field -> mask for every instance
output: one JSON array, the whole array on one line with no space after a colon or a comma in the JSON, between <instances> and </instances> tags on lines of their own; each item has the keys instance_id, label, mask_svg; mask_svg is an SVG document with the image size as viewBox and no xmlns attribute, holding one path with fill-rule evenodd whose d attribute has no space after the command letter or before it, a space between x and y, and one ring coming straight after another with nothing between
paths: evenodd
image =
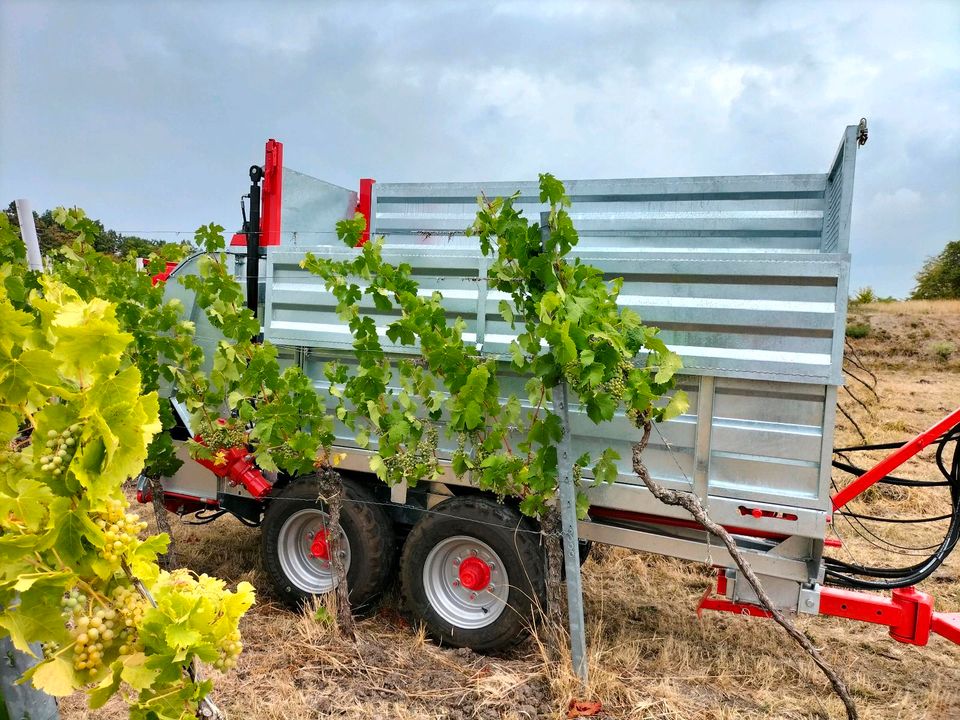
<instances>
[{"instance_id":1,"label":"field","mask_svg":"<svg viewBox=\"0 0 960 720\"><path fill-rule=\"evenodd\" d=\"M772 621L709 613L698 619L693 611L713 575L705 567L613 548L597 553L583 567L591 662L591 688L580 692L565 665L548 662L534 639L503 657L483 657L468 650L439 649L403 619L396 595L386 598L376 614L359 622L357 644L344 642L308 613L293 613L272 600L259 559L259 532L226 517L208 528L172 522L181 562L192 569L255 584L260 601L242 623L246 649L235 672L218 679L215 700L232 718L566 718L568 702L574 696L602 701L606 717L710 719L842 717L842 707L819 672ZM849 385L866 409L844 394L842 403L871 442L902 440L928 427L960 403L960 302L912 302L851 307L851 322L870 326L865 336L851 342L859 358L877 377L878 401L854 380ZM849 682L864 718L960 718L960 649L935 636L927 647L904 645L889 639L882 627L826 618L805 618L800 624ZM878 490L857 507L872 514L908 517L946 513L946 494L941 490L921 492ZM938 610L960 612L960 551L920 587L936 597ZM944 523L878 528L884 538L901 545L925 546L940 539ZM841 559L904 562L871 546L838 521L844 548L833 550ZM90 717L83 698L77 695L60 704L64 718ZM838 444L860 441L849 420L838 417ZM928 451L904 475L934 478ZM117 698L100 713L109 719L125 716Z\"/></svg>"}]
</instances>

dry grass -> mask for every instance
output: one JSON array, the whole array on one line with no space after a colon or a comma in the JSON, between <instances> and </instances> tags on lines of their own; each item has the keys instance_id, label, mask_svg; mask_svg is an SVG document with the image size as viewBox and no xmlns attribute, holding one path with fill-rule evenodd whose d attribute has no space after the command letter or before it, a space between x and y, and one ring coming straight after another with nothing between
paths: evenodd
<instances>
[{"instance_id":1,"label":"dry grass","mask_svg":"<svg viewBox=\"0 0 960 720\"><path fill-rule=\"evenodd\" d=\"M173 529L185 565L235 581L250 580L261 600L242 623L246 648L234 673L217 678L216 701L234 718L281 719L346 718L563 718L571 695L602 699L608 717L719 720L739 718L838 718L843 712L822 675L770 621L723 614L694 615L695 606L713 576L705 567L611 548L585 563L584 578L591 679L589 690L580 692L566 662L552 662L536 637L504 657L483 657L470 651L438 648L400 615L396 596L387 597L376 615L359 621L357 645L345 642L309 611L295 614L273 603L259 561L259 532L226 517L214 527L191 527L174 520ZM828 618L804 618L800 622L830 661L843 671L865 718L960 718L960 649L935 636L926 648L900 644L887 637L882 627ZM904 303L857 308L887 335L874 333L854 345L880 378L880 403L850 410L873 441L902 439L932 424L960 401L960 373L921 353L908 355L909 333L930 330L932 340L960 338L960 303ZM876 491L860 509L902 516L939 512L945 502L942 493ZM920 587L936 596L939 610L960 611L960 553ZM861 540L841 522L837 528L845 544L837 556L878 563L890 556ZM901 526L882 534L900 544L929 545L943 529L937 526ZM64 719L89 717L78 695L61 704ZM905 474L930 478L934 472L927 453ZM838 422L838 442L856 442L848 422ZM97 717L123 718L123 708L115 701Z\"/></svg>"}]
</instances>

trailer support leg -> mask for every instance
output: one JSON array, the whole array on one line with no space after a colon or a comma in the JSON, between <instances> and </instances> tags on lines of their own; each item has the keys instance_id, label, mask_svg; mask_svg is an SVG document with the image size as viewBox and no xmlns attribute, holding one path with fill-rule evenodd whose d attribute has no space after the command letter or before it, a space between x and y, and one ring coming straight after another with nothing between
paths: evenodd
<instances>
[{"instance_id":1,"label":"trailer support leg","mask_svg":"<svg viewBox=\"0 0 960 720\"><path fill-rule=\"evenodd\" d=\"M576 673L586 687L588 680L588 673L579 550L578 526L576 504L576 489L573 479L573 460L571 447L567 383L561 382L554 390L554 408L560 418L564 434L558 445L558 477L567 597L572 662Z\"/></svg>"}]
</instances>

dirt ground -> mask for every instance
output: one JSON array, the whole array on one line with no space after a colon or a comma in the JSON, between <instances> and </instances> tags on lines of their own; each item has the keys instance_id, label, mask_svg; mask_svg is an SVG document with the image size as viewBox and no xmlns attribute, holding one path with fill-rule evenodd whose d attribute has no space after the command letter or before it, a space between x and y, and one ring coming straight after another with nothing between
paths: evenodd
<instances>
[{"instance_id":1,"label":"dirt ground","mask_svg":"<svg viewBox=\"0 0 960 720\"><path fill-rule=\"evenodd\" d=\"M704 566L616 549L599 552L583 566L592 686L579 692L565 664L549 663L533 638L504 657L485 657L466 650L439 649L403 618L396 595L385 598L376 614L359 622L357 644L345 642L306 613L294 613L273 601L259 558L259 532L226 517L211 526L193 528L174 519L173 530L184 565L233 581L248 580L257 588L259 601L241 625L246 648L234 672L217 678L214 698L232 719L366 718L563 718L573 695L602 701L606 717L706 719L843 717L842 707L820 672L771 621L716 613L697 618L694 611L713 574ZM843 392L842 405L871 442L902 440L926 428L960 403L960 346L944 359L937 354L936 343L960 343L960 302L860 306L851 309L851 320L871 324L870 334L851 343L862 364L877 376L877 399L855 379L847 383L866 408ZM849 683L864 718L960 718L960 649L935 636L926 648L896 643L882 627L829 618L802 618L800 624ZM854 510L903 518L945 513L948 504L943 489L921 491L876 490ZM935 596L938 610L960 612L960 555L959 551L920 588ZM835 556L876 563L905 561L869 544L838 519L835 530L844 543ZM888 541L922 547L940 539L944 523L872 528ZM61 703L63 718L126 716L118 701L93 716L80 694ZM928 451L903 474L936 478ZM860 440L850 420L838 416L838 444ZM872 384L862 370L850 368Z\"/></svg>"}]
</instances>

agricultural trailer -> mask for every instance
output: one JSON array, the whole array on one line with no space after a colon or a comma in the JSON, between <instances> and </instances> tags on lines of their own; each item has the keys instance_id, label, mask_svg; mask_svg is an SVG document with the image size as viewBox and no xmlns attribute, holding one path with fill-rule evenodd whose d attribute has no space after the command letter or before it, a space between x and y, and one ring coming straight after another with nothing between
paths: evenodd
<instances>
[{"instance_id":1,"label":"agricultural trailer","mask_svg":"<svg viewBox=\"0 0 960 720\"><path fill-rule=\"evenodd\" d=\"M837 616L888 626L893 639L922 646L934 632L960 644L960 615L935 612L931 596L912 587L940 566L960 535L960 408L908 443L886 446L894 452L870 470L833 459L837 394L841 386L850 263L848 248L855 160L867 128L848 126L827 172L818 174L579 180L565 182L580 240L572 255L624 281L619 302L662 330L663 339L685 362L679 384L691 401L686 414L656 427L643 458L653 478L668 489L697 494L715 521L727 528L778 608L792 613ZM335 222L362 213L369 236L383 236L385 260L410 265L424 295L440 290L449 319L462 318L478 353L502 361L502 391L524 397L524 379L509 370L508 346L516 334L497 309L504 295L487 287L488 260L464 233L476 211L476 198L519 194L517 206L534 219L544 210L535 182L383 183L362 179L356 192L283 167L283 144L269 140L263 166L251 166L243 232L234 235L227 257L261 323L263 338L278 346L282 363L299 366L326 395L325 363L334 360L356 367L351 336L322 280L299 267L306 252L337 259L355 254L335 237ZM516 503L486 494L445 464L439 480L389 488L370 472L371 449L360 448L349 429L335 428L345 494L340 541L353 605L368 608L399 572L407 609L440 642L487 651L505 647L523 636L534 601L544 593L545 557L537 523L520 515ZM333 589L326 510L314 478L272 474L256 468L246 448L236 448L216 473L189 457L190 420L173 387L166 390L179 424L171 431L185 465L162 482L167 509L205 523L228 513L261 530L263 563L278 596L292 604ZM591 485L588 471L589 516L576 525L583 548L591 541L714 565L718 580L698 608L761 616L768 614L722 544L702 529L685 510L661 504L633 473L630 457L637 430L624 416L605 426L601 435L573 396L568 407L572 457L613 447L622 459L615 483ZM929 559L898 571L847 564L824 556L832 525L849 501L876 483L917 484L890 473L933 443L943 477L926 483L950 488L953 512L945 538ZM221 336L178 279L197 271L199 253L166 272L166 295L180 299L209 361ZM833 490L833 463L856 476L843 490ZM364 298L362 308L382 328L392 319ZM416 352L382 338L385 350L397 357ZM441 432L439 454L449 460L455 443ZM141 480L139 500L149 501L149 486ZM892 590L888 597L862 589Z\"/></svg>"}]
</instances>

